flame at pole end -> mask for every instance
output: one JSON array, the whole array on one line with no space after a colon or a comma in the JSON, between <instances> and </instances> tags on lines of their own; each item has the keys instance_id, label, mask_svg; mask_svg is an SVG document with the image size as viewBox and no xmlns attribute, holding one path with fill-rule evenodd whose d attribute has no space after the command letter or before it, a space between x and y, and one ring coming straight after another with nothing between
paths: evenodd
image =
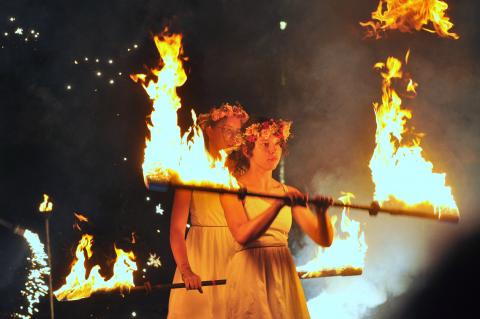
<instances>
[{"instance_id":1,"label":"flame at pole end","mask_svg":"<svg viewBox=\"0 0 480 319\"><path fill-rule=\"evenodd\" d=\"M24 230L23 235L29 246L31 253L31 257L28 258L30 266L26 283L24 289L20 292L26 299L26 307L21 307L21 311L13 314L14 318L30 318L39 311L36 307L40 300L40 298L48 294L48 286L46 283L45 279L50 273L50 269L48 265L48 257L45 251L43 243L40 240L37 234L27 229Z\"/></svg>"},{"instance_id":2,"label":"flame at pole end","mask_svg":"<svg viewBox=\"0 0 480 319\"><path fill-rule=\"evenodd\" d=\"M459 39L459 35L449 31L454 25L446 15L446 11L449 5L446 2L438 0L380 0L376 10L371 15L372 20L365 22L360 22L361 26L368 28L366 37L374 37L379 40L382 36L382 33L388 30L398 30L401 32L410 32L424 30L428 32L435 33L441 37ZM430 23L434 30L427 27Z\"/></svg>"},{"instance_id":3,"label":"flame at pole end","mask_svg":"<svg viewBox=\"0 0 480 319\"><path fill-rule=\"evenodd\" d=\"M323 248L317 247L317 253L315 257L304 265L297 267L297 272L302 273L302 278L315 277L317 274L334 269L339 273L346 269L354 269L357 274L362 272L364 265L368 247L365 240L365 236L364 232L361 228L361 224L348 216L349 208L344 208L341 214L340 226L337 227L337 216L332 216L332 223L335 228L339 228L335 233L335 237L332 244L329 248ZM354 198L353 193L342 192L342 196L338 198L346 204L350 203L350 198Z\"/></svg>"},{"instance_id":4,"label":"flame at pole end","mask_svg":"<svg viewBox=\"0 0 480 319\"><path fill-rule=\"evenodd\" d=\"M372 179L375 185L374 199L381 204L386 202L390 204L410 207L433 208L435 214L441 215L448 214L458 216L459 212L450 187L445 185L446 173L433 173L433 164L422 157L422 151L419 134L409 141L404 141L404 133L408 132L405 127L407 120L412 117L411 111L401 108L402 100L392 86L392 80L397 79L402 79L403 75L401 68L402 64L399 60L393 57L389 57L386 63L377 63L374 67L382 70L381 75L383 79L382 86L382 103L373 103L377 126L375 139L376 146L369 164L372 174ZM417 86L411 81L413 89Z\"/></svg>"},{"instance_id":5,"label":"flame at pole end","mask_svg":"<svg viewBox=\"0 0 480 319\"><path fill-rule=\"evenodd\" d=\"M223 152L220 159L214 159L206 150L203 132L197 124L195 113L192 109L192 119L194 124L182 135L178 125L177 112L181 107L181 101L177 93L177 88L183 85L187 79L182 60L182 47L181 43L182 37L179 33L168 35L166 31L161 35L155 36L154 40L161 58L161 63L158 69L153 69L151 72L154 79L147 82L147 76L143 74L131 75L132 80L140 82L154 104L147 125L150 134L146 139L144 161L142 166L145 182L148 188L149 181L186 183L194 185L203 185L220 186L230 188L240 188L235 178L231 176L225 164L227 154Z\"/></svg>"},{"instance_id":6,"label":"flame at pole end","mask_svg":"<svg viewBox=\"0 0 480 319\"><path fill-rule=\"evenodd\" d=\"M40 212L45 212L43 213L51 212L53 208L53 203L49 201L49 197L47 194L43 194L43 198L44 198L43 202L40 204L39 209Z\"/></svg>"},{"instance_id":7,"label":"flame at pole end","mask_svg":"<svg viewBox=\"0 0 480 319\"><path fill-rule=\"evenodd\" d=\"M107 281L100 273L100 266L96 265L92 268L88 277L85 265L86 260L90 259L92 255L93 236L85 234L80 241L76 249L75 258L72 264L70 273L66 278L66 283L53 293L59 301L66 300L76 300L90 297L93 292L100 290L112 290L118 288L128 290L134 286L133 277L133 272L137 270L137 266L135 262L135 256L133 252L126 252L121 249L114 248L117 255L113 269L113 276Z\"/></svg>"}]
</instances>

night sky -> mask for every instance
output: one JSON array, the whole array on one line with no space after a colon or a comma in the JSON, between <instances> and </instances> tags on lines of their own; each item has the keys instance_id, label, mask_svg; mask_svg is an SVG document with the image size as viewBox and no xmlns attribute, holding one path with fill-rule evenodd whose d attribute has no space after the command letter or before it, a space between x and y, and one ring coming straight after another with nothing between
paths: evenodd
<instances>
[{"instance_id":1,"label":"night sky","mask_svg":"<svg viewBox=\"0 0 480 319\"><path fill-rule=\"evenodd\" d=\"M100 1L44 1L8 0L0 2L0 74L1 218L35 231L44 239L43 217L36 211L44 193L51 196L54 206L51 222L54 288L61 287L82 233L95 235L93 264L100 264L107 275L114 257L113 244L135 252L140 270L136 273L135 282L170 283L175 266L168 242L168 228L172 193L153 193L145 189L141 168L146 130L145 120L151 104L143 88L128 77L132 73L143 73L157 65L159 57L151 38L168 26L171 31L182 33L188 80L179 90L183 106L178 115L183 129L191 124L190 111L203 112L223 102L241 102L252 115L292 119L294 136L285 165L287 183L305 190L337 196L343 191L354 192L359 203L370 203L374 189L368 164L374 148L375 124L372 102L380 100L380 77L372 65L391 56L401 58L411 49L408 70L419 84L418 96L405 105L414 112L410 124L425 135L422 142L426 156L440 173L445 171L462 216L459 225L387 216L369 217L360 211L351 214L363 224L369 249L363 278L314 279L304 284L308 298L335 290L345 292L336 312L314 312L313 318L413 318L456 317L474 310L473 296L465 290L479 285L480 216L477 211L480 167L480 44L480 2L472 0L449 1L449 14L461 39L451 41L426 32L406 34L391 32L382 40L363 39L364 31L357 22L367 20L379 1L365 0L320 1L292 0L268 1ZM131 318L134 310L138 318L165 318L169 291L146 294L101 296L76 302L55 303L57 318ZM0 227L0 318L7 318L25 302L20 292L24 285L29 251L24 239ZM294 231L292 246L297 262L308 260L312 245ZM49 318L48 298L43 297L36 318ZM160 256L162 268L145 266L151 252ZM82 230L73 229L75 211L91 219L81 224ZM285 31L279 28L280 21L288 22ZM358 295L373 296L367 300L359 300ZM164 214L155 213L160 203Z\"/></svg>"}]
</instances>

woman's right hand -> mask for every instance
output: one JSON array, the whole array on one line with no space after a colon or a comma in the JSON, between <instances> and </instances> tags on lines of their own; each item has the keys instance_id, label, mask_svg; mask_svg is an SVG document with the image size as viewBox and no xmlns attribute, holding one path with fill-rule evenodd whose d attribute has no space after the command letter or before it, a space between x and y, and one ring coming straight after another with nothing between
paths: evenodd
<instances>
[{"instance_id":1,"label":"woman's right hand","mask_svg":"<svg viewBox=\"0 0 480 319\"><path fill-rule=\"evenodd\" d=\"M289 188L289 191L284 195L288 198L284 203L284 204L292 207L297 206L302 206L306 207L308 199L308 195L306 195L297 190L298 189Z\"/></svg>"},{"instance_id":2,"label":"woman's right hand","mask_svg":"<svg viewBox=\"0 0 480 319\"><path fill-rule=\"evenodd\" d=\"M201 278L189 268L188 268L181 272L182 280L184 281L186 289L189 290L197 290L201 293L203 293L201 282Z\"/></svg>"}]
</instances>

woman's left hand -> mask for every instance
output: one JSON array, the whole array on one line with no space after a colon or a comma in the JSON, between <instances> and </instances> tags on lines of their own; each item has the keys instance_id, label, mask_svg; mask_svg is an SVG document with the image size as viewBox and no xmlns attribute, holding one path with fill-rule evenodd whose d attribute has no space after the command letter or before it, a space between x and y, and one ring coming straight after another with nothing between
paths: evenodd
<instances>
[{"instance_id":1,"label":"woman's left hand","mask_svg":"<svg viewBox=\"0 0 480 319\"><path fill-rule=\"evenodd\" d=\"M325 196L319 195L317 195L311 199L314 204L316 209L317 214L321 214L320 213L324 214L327 212L328 208L332 206L334 201L332 197Z\"/></svg>"}]
</instances>

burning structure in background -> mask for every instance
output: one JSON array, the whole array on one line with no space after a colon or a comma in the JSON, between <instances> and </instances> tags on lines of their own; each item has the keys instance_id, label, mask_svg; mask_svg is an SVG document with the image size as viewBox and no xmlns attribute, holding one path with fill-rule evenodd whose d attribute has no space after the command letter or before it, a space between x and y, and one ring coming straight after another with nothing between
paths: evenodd
<instances>
[{"instance_id":1,"label":"burning structure in background","mask_svg":"<svg viewBox=\"0 0 480 319\"><path fill-rule=\"evenodd\" d=\"M368 37L381 38L383 33L389 30L398 30L401 32L410 32L423 30L437 34L442 37L458 39L459 35L449 31L454 25L446 15L446 11L449 5L446 2L438 0L380 0L377 9L371 14L372 20L365 22L361 22L360 25L369 29L366 35Z\"/></svg>"}]
</instances>

